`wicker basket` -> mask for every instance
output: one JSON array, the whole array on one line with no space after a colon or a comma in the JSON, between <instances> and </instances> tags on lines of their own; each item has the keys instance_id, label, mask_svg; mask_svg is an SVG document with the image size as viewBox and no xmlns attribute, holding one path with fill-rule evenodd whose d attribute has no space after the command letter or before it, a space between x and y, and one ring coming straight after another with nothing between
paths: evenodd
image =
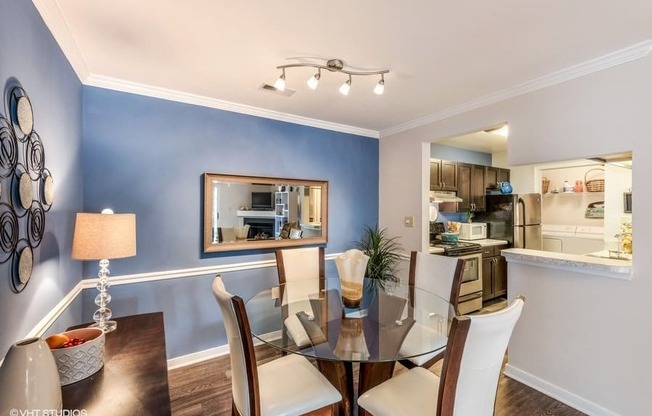
<instances>
[{"instance_id":1,"label":"wicker basket","mask_svg":"<svg viewBox=\"0 0 652 416\"><path fill-rule=\"evenodd\" d=\"M543 177L542 180L542 193L547 193L549 189L550 180L545 177Z\"/></svg>"},{"instance_id":2,"label":"wicker basket","mask_svg":"<svg viewBox=\"0 0 652 416\"><path fill-rule=\"evenodd\" d=\"M584 178L585 180L586 190L589 192L604 192L605 183L605 179L597 179L587 180L587 176L590 172L595 171L602 171L604 176L604 169L600 168L594 168L587 171Z\"/></svg>"}]
</instances>

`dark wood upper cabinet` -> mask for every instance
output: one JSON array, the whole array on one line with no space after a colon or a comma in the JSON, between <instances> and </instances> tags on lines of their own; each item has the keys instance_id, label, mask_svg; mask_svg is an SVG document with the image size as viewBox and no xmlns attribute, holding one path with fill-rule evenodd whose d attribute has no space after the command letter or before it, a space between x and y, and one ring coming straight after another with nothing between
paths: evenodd
<instances>
[{"instance_id":1,"label":"dark wood upper cabinet","mask_svg":"<svg viewBox=\"0 0 652 416\"><path fill-rule=\"evenodd\" d=\"M431 159L430 164L430 191L437 191L442 190L447 191L457 191L457 162L444 160Z\"/></svg>"},{"instance_id":2,"label":"dark wood upper cabinet","mask_svg":"<svg viewBox=\"0 0 652 416\"><path fill-rule=\"evenodd\" d=\"M509 182L510 178L510 170L496 167L487 166L485 174L485 189L498 189L501 182Z\"/></svg>"},{"instance_id":3,"label":"dark wood upper cabinet","mask_svg":"<svg viewBox=\"0 0 652 416\"><path fill-rule=\"evenodd\" d=\"M457 178L458 180L457 192L457 196L463 200L457 203L457 211L471 211L471 169L472 165L470 164L458 162Z\"/></svg>"},{"instance_id":4,"label":"dark wood upper cabinet","mask_svg":"<svg viewBox=\"0 0 652 416\"><path fill-rule=\"evenodd\" d=\"M458 203L457 208L458 212L472 211L477 212L485 210L485 174L486 166L470 164L458 162L458 168L457 172L458 176L457 196L464 200Z\"/></svg>"}]
</instances>

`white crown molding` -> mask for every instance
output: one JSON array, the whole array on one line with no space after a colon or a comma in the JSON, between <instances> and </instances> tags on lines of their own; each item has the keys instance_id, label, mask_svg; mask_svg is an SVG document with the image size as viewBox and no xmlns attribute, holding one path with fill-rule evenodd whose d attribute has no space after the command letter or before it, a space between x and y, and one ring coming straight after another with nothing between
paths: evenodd
<instances>
[{"instance_id":1,"label":"white crown molding","mask_svg":"<svg viewBox=\"0 0 652 416\"><path fill-rule=\"evenodd\" d=\"M620 415L599 405L583 398L560 387L539 378L533 375L515 367L509 363L506 364L504 374L509 377L522 383L571 407L589 415L618 416Z\"/></svg>"},{"instance_id":2,"label":"white crown molding","mask_svg":"<svg viewBox=\"0 0 652 416\"><path fill-rule=\"evenodd\" d=\"M148 85L123 80L99 75L92 74L82 82L86 85L157 98L212 108L271 119L295 124L362 136L374 138L379 138L377 131L295 115L227 101Z\"/></svg>"},{"instance_id":3,"label":"white crown molding","mask_svg":"<svg viewBox=\"0 0 652 416\"><path fill-rule=\"evenodd\" d=\"M57 3L49 0L31 0L37 9L82 83L86 85L202 106L333 131L374 138L383 138L492 104L606 69L647 56L652 48L652 39L643 42L530 81L525 82L458 105L447 108L435 113L379 131L309 118L198 95L92 74L81 52Z\"/></svg>"},{"instance_id":4,"label":"white crown molding","mask_svg":"<svg viewBox=\"0 0 652 416\"><path fill-rule=\"evenodd\" d=\"M84 58L78 45L71 33L68 25L63 14L60 9L57 1L47 0L31 0L36 8L75 72L77 76L82 83L90 76L90 70L87 63Z\"/></svg>"},{"instance_id":5,"label":"white crown molding","mask_svg":"<svg viewBox=\"0 0 652 416\"><path fill-rule=\"evenodd\" d=\"M450 107L438 112L383 130L378 134L382 138L419 127L492 104L542 89L609 68L647 56L652 49L652 40L648 40L638 44L619 50L539 78L525 82L455 106Z\"/></svg>"}]
</instances>

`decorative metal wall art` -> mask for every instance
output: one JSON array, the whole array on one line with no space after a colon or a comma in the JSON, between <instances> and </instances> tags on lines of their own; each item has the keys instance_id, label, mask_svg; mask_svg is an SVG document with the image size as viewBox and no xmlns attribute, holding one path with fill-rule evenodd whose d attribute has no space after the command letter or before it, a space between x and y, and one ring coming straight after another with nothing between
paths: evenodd
<instances>
[{"instance_id":1,"label":"decorative metal wall art","mask_svg":"<svg viewBox=\"0 0 652 416\"><path fill-rule=\"evenodd\" d=\"M51 173L45 166L45 151L42 140L34 128L34 120L31 102L24 89L19 85L6 87L5 112L7 119L0 113L0 265L9 262L12 289L17 293L21 292L29 282L33 271L34 251L42 242L45 229L45 214L52 207L54 182Z\"/></svg>"}]
</instances>

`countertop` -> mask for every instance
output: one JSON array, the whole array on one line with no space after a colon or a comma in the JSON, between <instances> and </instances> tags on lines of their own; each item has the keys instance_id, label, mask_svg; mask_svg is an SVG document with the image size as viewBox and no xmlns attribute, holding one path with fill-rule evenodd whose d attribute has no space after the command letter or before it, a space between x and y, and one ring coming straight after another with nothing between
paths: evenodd
<instances>
[{"instance_id":1,"label":"countertop","mask_svg":"<svg viewBox=\"0 0 652 416\"><path fill-rule=\"evenodd\" d=\"M458 240L461 242L468 242L480 244L482 247L508 244L508 241L504 240L490 239L483 239L479 240ZM445 249L438 247L434 247L430 246L429 249L429 254L436 254L443 253Z\"/></svg>"},{"instance_id":2,"label":"countertop","mask_svg":"<svg viewBox=\"0 0 652 416\"><path fill-rule=\"evenodd\" d=\"M492 246L499 245L508 244L508 241L504 240L490 239L482 239L478 240L460 240L458 241L465 242L475 243L479 244L484 247L485 246Z\"/></svg>"},{"instance_id":3,"label":"countertop","mask_svg":"<svg viewBox=\"0 0 652 416\"><path fill-rule=\"evenodd\" d=\"M624 259L605 258L588 255L579 255L533 250L512 248L500 251L505 256L508 262L527 264L548 268L553 268L578 272L590 275L595 275L624 280L630 280L632 276L632 261Z\"/></svg>"}]
</instances>

